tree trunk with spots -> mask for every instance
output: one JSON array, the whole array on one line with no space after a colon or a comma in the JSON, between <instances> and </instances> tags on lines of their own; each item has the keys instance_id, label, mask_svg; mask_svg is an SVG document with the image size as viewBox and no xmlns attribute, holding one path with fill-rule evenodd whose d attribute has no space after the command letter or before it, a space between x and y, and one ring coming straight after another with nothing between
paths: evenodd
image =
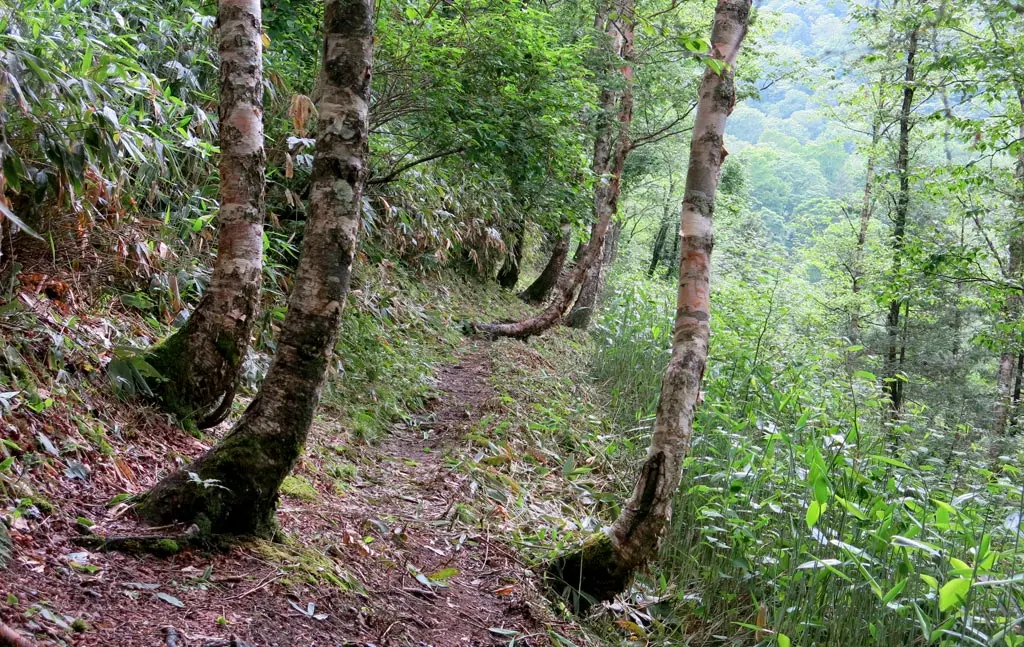
<instances>
[{"instance_id":1,"label":"tree trunk with spots","mask_svg":"<svg viewBox=\"0 0 1024 647\"><path fill-rule=\"evenodd\" d=\"M518 296L528 303L538 305L543 303L547 300L556 284L565 264L571 239L572 228L569 220L563 217L560 222L558 234L547 264L542 272L532 284Z\"/></svg>"},{"instance_id":2,"label":"tree trunk with spots","mask_svg":"<svg viewBox=\"0 0 1024 647\"><path fill-rule=\"evenodd\" d=\"M664 374L655 424L648 455L632 494L611 528L594 536L579 549L556 560L548 569L565 583L598 600L607 600L626 589L635 572L655 556L660 536L670 520L672 501L680 482L682 462L691 444L694 416L708 352L710 330L709 271L713 243L712 220L721 164L725 156L723 137L726 120L735 102L733 67L747 29L751 0L719 0L715 13L711 55L725 64L721 75L706 69L700 88L681 215L680 259L676 317L673 332L672 356Z\"/></svg>"},{"instance_id":3,"label":"tree trunk with spots","mask_svg":"<svg viewBox=\"0 0 1024 647\"><path fill-rule=\"evenodd\" d=\"M899 185L893 217L894 225L892 236L893 263L892 270L894 284L898 287L902 284L900 276L904 251L910 196L909 141L915 87L916 67L915 58L917 51L919 28L913 27L908 34L903 92L899 126L900 126L896 167ZM900 294L890 300L886 323L887 345L883 375L883 386L889 400L889 412L891 417L898 417L903 408L905 379L901 373L905 351L901 338L900 313L905 305L906 298Z\"/></svg>"},{"instance_id":4,"label":"tree trunk with spots","mask_svg":"<svg viewBox=\"0 0 1024 647\"><path fill-rule=\"evenodd\" d=\"M325 4L323 61L320 76L319 122L311 177L310 200L302 253L276 353L260 391L240 420L219 444L185 469L168 476L143 497L136 510L149 524L198 523L203 530L231 534L267 534L272 528L280 484L301 456L329 367L348 290L361 218L361 199L365 178L373 30L373 3L369 0L327 0Z\"/></svg>"},{"instance_id":5,"label":"tree trunk with spots","mask_svg":"<svg viewBox=\"0 0 1024 647\"><path fill-rule=\"evenodd\" d=\"M153 389L163 404L186 423L204 428L218 423L228 414L253 329L260 293L264 207L264 176L266 159L263 134L261 8L259 0L219 0L218 9L220 77L219 134L220 151L220 202L217 258L207 291L185 325L150 351L147 360L164 378Z\"/></svg>"},{"instance_id":6,"label":"tree trunk with spots","mask_svg":"<svg viewBox=\"0 0 1024 647\"><path fill-rule=\"evenodd\" d=\"M610 84L603 88L599 97L600 112L595 139L592 169L594 176L603 179L595 185L594 222L590 239L571 271L561 274L555 286L554 293L547 307L538 314L514 323L472 323L469 327L476 332L491 336L525 339L543 332L559 322L570 306L589 269L600 257L618 196L621 173L610 173L616 166L619 150L623 161L630 148L628 136L633 112L633 0L615 0L615 12L610 13L606 4L601 1L595 20L595 27L604 31L611 54L619 61L618 73L624 88L620 91Z\"/></svg>"}]
</instances>

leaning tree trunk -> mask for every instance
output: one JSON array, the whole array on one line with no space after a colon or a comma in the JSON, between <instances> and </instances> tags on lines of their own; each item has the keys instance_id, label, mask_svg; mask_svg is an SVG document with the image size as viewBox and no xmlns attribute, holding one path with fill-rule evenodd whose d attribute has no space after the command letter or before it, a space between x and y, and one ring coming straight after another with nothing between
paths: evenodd
<instances>
[{"instance_id":1,"label":"leaning tree trunk","mask_svg":"<svg viewBox=\"0 0 1024 647\"><path fill-rule=\"evenodd\" d=\"M1013 406L1013 383L1015 376L1014 365L1016 357L1020 351L1019 345L1021 336L1017 329L1021 312L1022 297L1015 290L1006 296L1001 312L1003 323L1010 331L1010 337L1000 355L999 368L997 375L997 393L994 411L994 431L1001 435L1006 433ZM1024 266L1024 151L1017 153L1016 182L1016 200L1017 221L1010 239L1006 280L1016 282L1020 280ZM1017 94L1021 109L1024 110L1024 87L1017 87ZM1019 135L1024 140L1024 123L1019 127Z\"/></svg>"},{"instance_id":2,"label":"leaning tree trunk","mask_svg":"<svg viewBox=\"0 0 1024 647\"><path fill-rule=\"evenodd\" d=\"M220 74L219 137L220 149L220 202L217 258L207 291L185 325L150 351L147 360L164 378L153 386L158 398L185 423L203 428L219 423L228 413L251 336L259 300L261 278L265 157L263 128L261 10L260 0L220 0L218 7Z\"/></svg>"},{"instance_id":3,"label":"leaning tree trunk","mask_svg":"<svg viewBox=\"0 0 1024 647\"><path fill-rule=\"evenodd\" d=\"M611 230L606 238L600 259L592 265L580 289L573 307L565 319L565 325L572 328L583 330L588 328L592 320L595 310L604 288L607 270L613 264L617 245L617 240L621 233L621 223L612 223Z\"/></svg>"},{"instance_id":4,"label":"leaning tree trunk","mask_svg":"<svg viewBox=\"0 0 1024 647\"><path fill-rule=\"evenodd\" d=\"M892 235L893 263L893 280L898 289L902 284L901 271L905 241L910 195L909 154L909 137L912 126L911 120L915 87L916 67L915 63L918 41L918 27L910 29L908 37L902 103L899 122L900 128L896 168L899 184L894 213L894 227ZM896 418L903 409L905 381L901 369L905 352L900 335L900 311L904 307L905 297L897 296L890 301L886 322L887 346L884 368L883 385L889 400L889 415Z\"/></svg>"},{"instance_id":5,"label":"leaning tree trunk","mask_svg":"<svg viewBox=\"0 0 1024 647\"><path fill-rule=\"evenodd\" d=\"M272 529L279 486L301 455L330 363L348 290L360 223L361 197L364 184L373 33L373 5L371 0L326 0L324 19L325 34L320 79L319 125L314 155L306 233L286 317L273 361L260 391L238 423L220 443L188 467L164 479L142 498L137 510L148 523L196 522L207 531L232 534L265 534Z\"/></svg>"},{"instance_id":6,"label":"leaning tree trunk","mask_svg":"<svg viewBox=\"0 0 1024 647\"><path fill-rule=\"evenodd\" d=\"M614 158L620 150L627 154L629 147L628 133L633 111L632 87L633 79L632 59L633 55L632 0L615 0L617 11L609 17L607 3L600 1L595 23L596 28L605 30L612 56L620 61L619 72L624 89L620 91L610 84L602 89L599 99L600 114L595 139L592 169L595 178L605 178L613 167ZM470 323L471 330L487 335L525 339L543 332L557 323L568 309L591 266L599 259L615 206L610 197L618 197L621 172L616 176L613 172L608 182L599 181L595 186L594 221L590 239L572 270L561 275L557 281L552 299L544 310L535 315L514 323Z\"/></svg>"},{"instance_id":7,"label":"leaning tree trunk","mask_svg":"<svg viewBox=\"0 0 1024 647\"><path fill-rule=\"evenodd\" d=\"M563 217L560 222L558 233L550 258L543 271L532 284L518 296L528 303L538 305L546 301L555 286L567 259L572 230L571 224L567 218Z\"/></svg>"},{"instance_id":8,"label":"leaning tree trunk","mask_svg":"<svg viewBox=\"0 0 1024 647\"><path fill-rule=\"evenodd\" d=\"M725 155L723 136L726 120L735 102L733 66L748 25L751 0L719 0L716 8L710 55L724 64L720 75L708 67L703 76L693 131L681 219L681 248L676 318L673 333L672 355L664 375L651 445L637 483L620 516L608 531L595 535L579 549L561 557L553 563L548 571L593 599L606 600L625 589L635 572L655 555L660 536L670 519L672 500L680 482L682 462L690 446L694 415L708 352L710 329L709 271L713 241L712 218L721 165Z\"/></svg>"}]
</instances>

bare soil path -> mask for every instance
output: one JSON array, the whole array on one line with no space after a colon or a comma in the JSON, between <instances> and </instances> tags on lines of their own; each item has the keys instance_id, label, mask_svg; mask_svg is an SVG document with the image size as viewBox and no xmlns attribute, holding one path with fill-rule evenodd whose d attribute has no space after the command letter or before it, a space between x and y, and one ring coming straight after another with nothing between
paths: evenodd
<instances>
[{"instance_id":1,"label":"bare soil path","mask_svg":"<svg viewBox=\"0 0 1024 647\"><path fill-rule=\"evenodd\" d=\"M140 531L118 506L107 505L117 491L141 491L156 478L154 458L173 452L189 458L205 448L172 428L162 428L117 445L112 456L82 456L90 477L67 480L54 474L53 511L14 528L15 558L8 570L0 572L0 620L37 644L118 647L218 647L232 645L262 647L415 645L425 647L504 644L545 645L553 641L551 632L573 636L572 628L552 618L537 589L536 579L510 548L487 533L486 516L504 513L497 505L479 507L470 479L458 467L473 458L473 444L464 438L494 404L488 345L467 342L455 363L438 369L438 397L424 414L399 425L378 445L353 447L347 432L324 420L313 431L309 453L297 471L298 483L312 487L291 487L280 503L279 520L288 537L283 543L250 542L216 554L189 549L167 557L90 552L71 543L80 530L76 517L89 517L99 533L122 534Z\"/></svg>"}]
</instances>

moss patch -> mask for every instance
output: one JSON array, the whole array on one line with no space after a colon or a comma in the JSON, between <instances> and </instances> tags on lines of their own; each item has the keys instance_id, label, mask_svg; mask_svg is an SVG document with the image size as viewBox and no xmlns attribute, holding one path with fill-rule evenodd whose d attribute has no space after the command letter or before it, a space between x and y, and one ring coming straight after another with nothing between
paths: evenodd
<instances>
[{"instance_id":1,"label":"moss patch","mask_svg":"<svg viewBox=\"0 0 1024 647\"><path fill-rule=\"evenodd\" d=\"M301 500L312 501L319 498L319 493L313 485L303 477L294 475L285 477L281 485L280 491L284 494Z\"/></svg>"}]
</instances>

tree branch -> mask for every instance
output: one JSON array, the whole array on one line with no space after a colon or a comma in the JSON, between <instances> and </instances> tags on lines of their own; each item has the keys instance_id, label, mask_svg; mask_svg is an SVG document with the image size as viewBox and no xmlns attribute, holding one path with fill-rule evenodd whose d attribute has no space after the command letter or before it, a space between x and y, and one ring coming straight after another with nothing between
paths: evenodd
<instances>
[{"instance_id":1,"label":"tree branch","mask_svg":"<svg viewBox=\"0 0 1024 647\"><path fill-rule=\"evenodd\" d=\"M394 180L402 173L417 165L443 157L454 154L463 153L466 149L465 145L456 148L443 151L426 156L400 166L393 170L385 176L380 178L371 178L367 180L367 184L372 185L386 184Z\"/></svg>"}]
</instances>

